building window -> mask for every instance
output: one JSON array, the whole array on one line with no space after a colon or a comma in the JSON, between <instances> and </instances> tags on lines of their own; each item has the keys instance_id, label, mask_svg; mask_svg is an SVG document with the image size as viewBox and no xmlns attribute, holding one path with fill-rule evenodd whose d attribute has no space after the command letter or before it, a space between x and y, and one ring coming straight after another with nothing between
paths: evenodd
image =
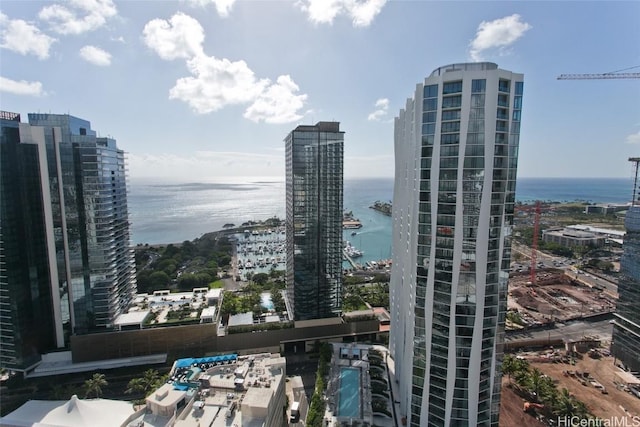
<instances>
[{"instance_id":1,"label":"building window","mask_svg":"<svg viewBox=\"0 0 640 427\"><path fill-rule=\"evenodd\" d=\"M515 82L515 94L518 95L522 95L523 93L523 82Z\"/></svg>"},{"instance_id":2,"label":"building window","mask_svg":"<svg viewBox=\"0 0 640 427\"><path fill-rule=\"evenodd\" d=\"M444 97L442 100L442 104L443 102L442 108L459 108L461 105L462 98L460 94L456 96L452 96Z\"/></svg>"},{"instance_id":3,"label":"building window","mask_svg":"<svg viewBox=\"0 0 640 427\"><path fill-rule=\"evenodd\" d=\"M450 110L448 111L444 111L442 114L442 121L459 120L461 116L460 110Z\"/></svg>"},{"instance_id":4,"label":"building window","mask_svg":"<svg viewBox=\"0 0 640 427\"><path fill-rule=\"evenodd\" d=\"M424 92L423 90L424 98L433 98L438 96L438 86L437 84L435 85L428 85L424 87Z\"/></svg>"},{"instance_id":5,"label":"building window","mask_svg":"<svg viewBox=\"0 0 640 427\"><path fill-rule=\"evenodd\" d=\"M501 92L507 92L508 94L510 87L510 82L509 80L501 79L499 81L498 90Z\"/></svg>"},{"instance_id":6,"label":"building window","mask_svg":"<svg viewBox=\"0 0 640 427\"><path fill-rule=\"evenodd\" d=\"M424 99L423 104L423 110L426 111L433 111L437 110L437 98L432 98L428 99Z\"/></svg>"},{"instance_id":7,"label":"building window","mask_svg":"<svg viewBox=\"0 0 640 427\"><path fill-rule=\"evenodd\" d=\"M484 93L486 90L486 79L476 79L472 80L472 93Z\"/></svg>"},{"instance_id":8,"label":"building window","mask_svg":"<svg viewBox=\"0 0 640 427\"><path fill-rule=\"evenodd\" d=\"M427 124L423 124L422 127L422 131L423 135L431 135L435 134L435 123L431 123Z\"/></svg>"},{"instance_id":9,"label":"building window","mask_svg":"<svg viewBox=\"0 0 640 427\"><path fill-rule=\"evenodd\" d=\"M514 99L514 108L517 109L521 109L522 107L522 97L520 96L515 96Z\"/></svg>"},{"instance_id":10,"label":"building window","mask_svg":"<svg viewBox=\"0 0 640 427\"><path fill-rule=\"evenodd\" d=\"M430 111L432 112L427 112L423 114L423 123L434 123L436 120L436 112L434 111Z\"/></svg>"},{"instance_id":11,"label":"building window","mask_svg":"<svg viewBox=\"0 0 640 427\"><path fill-rule=\"evenodd\" d=\"M443 84L443 94L445 95L447 94L458 93L462 92L462 81L456 81L454 82L447 82Z\"/></svg>"},{"instance_id":12,"label":"building window","mask_svg":"<svg viewBox=\"0 0 640 427\"><path fill-rule=\"evenodd\" d=\"M459 132L460 128L460 122L458 121L454 121L452 122L443 122L441 128L441 132L444 133Z\"/></svg>"}]
</instances>

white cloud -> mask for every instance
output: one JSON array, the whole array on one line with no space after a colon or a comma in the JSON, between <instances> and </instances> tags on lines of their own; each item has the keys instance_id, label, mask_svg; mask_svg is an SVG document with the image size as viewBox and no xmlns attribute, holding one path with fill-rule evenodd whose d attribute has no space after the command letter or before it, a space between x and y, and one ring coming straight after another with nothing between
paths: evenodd
<instances>
[{"instance_id":1,"label":"white cloud","mask_svg":"<svg viewBox=\"0 0 640 427\"><path fill-rule=\"evenodd\" d=\"M169 92L169 99L177 99L187 103L197 114L205 114L214 112L228 105L251 104L244 113L244 117L256 122L263 121L267 123L286 123L298 120L302 117L298 112L304 105L307 95L298 93L299 88L289 75L279 76L275 84L269 78L258 79L244 60L232 61L228 59L205 55L203 51L204 31L198 21L187 15L178 12L168 21L157 19L150 21L143 30L145 43L163 59L168 60L179 58L187 59L187 64L192 76L180 78Z\"/></svg>"},{"instance_id":2,"label":"white cloud","mask_svg":"<svg viewBox=\"0 0 640 427\"><path fill-rule=\"evenodd\" d=\"M339 15L345 15L351 18L354 27L366 27L370 25L374 19L381 11L387 0L301 0L298 4L308 15L309 20L317 24L332 24L334 19Z\"/></svg>"},{"instance_id":3,"label":"white cloud","mask_svg":"<svg viewBox=\"0 0 640 427\"><path fill-rule=\"evenodd\" d=\"M17 95L40 96L44 95L41 82L31 82L23 80L17 81L6 78L0 76L0 92L6 92L11 93Z\"/></svg>"},{"instance_id":4,"label":"white cloud","mask_svg":"<svg viewBox=\"0 0 640 427\"><path fill-rule=\"evenodd\" d=\"M222 17L228 17L233 6L236 0L186 0L190 3L199 6L206 6L212 3L215 4L216 9L218 14Z\"/></svg>"},{"instance_id":5,"label":"white cloud","mask_svg":"<svg viewBox=\"0 0 640 427\"><path fill-rule=\"evenodd\" d=\"M375 106L375 110L368 115L368 121L379 121L383 118L388 114L389 103L389 99L385 98L381 98L376 101Z\"/></svg>"},{"instance_id":6,"label":"white cloud","mask_svg":"<svg viewBox=\"0 0 640 427\"><path fill-rule=\"evenodd\" d=\"M23 55L32 54L42 60L49 58L49 49L56 39L44 34L35 26L23 20L12 20L0 12L0 47L19 53Z\"/></svg>"},{"instance_id":7,"label":"white cloud","mask_svg":"<svg viewBox=\"0 0 640 427\"><path fill-rule=\"evenodd\" d=\"M40 10L38 17L43 20L49 22L52 31L62 34L80 34L95 30L105 24L108 19L117 15L117 9L112 0L69 0L63 4L55 4L47 6Z\"/></svg>"},{"instance_id":8,"label":"white cloud","mask_svg":"<svg viewBox=\"0 0 640 427\"><path fill-rule=\"evenodd\" d=\"M204 30L197 20L189 16L182 13L177 13L168 21L160 19L154 19L146 24L143 31L145 44L156 52L162 59L169 60L180 58L187 59L197 55L202 55L202 44L204 40Z\"/></svg>"},{"instance_id":9,"label":"white cloud","mask_svg":"<svg viewBox=\"0 0 640 427\"><path fill-rule=\"evenodd\" d=\"M87 45L80 49L80 56L88 62L98 66L109 66L111 63L111 54L102 49L91 45Z\"/></svg>"},{"instance_id":10,"label":"white cloud","mask_svg":"<svg viewBox=\"0 0 640 427\"><path fill-rule=\"evenodd\" d=\"M226 59L218 59L214 57L198 56L188 60L188 66L194 77L187 77L179 79L170 91L170 99L178 99L188 103L195 112L202 114L216 111L227 105L247 103L257 98L269 84L269 80L257 80L253 72L244 61L237 61L233 62Z\"/></svg>"},{"instance_id":11,"label":"white cloud","mask_svg":"<svg viewBox=\"0 0 640 427\"><path fill-rule=\"evenodd\" d=\"M471 42L469 52L471 59L475 61L483 61L482 54L487 50L495 48L499 48L501 53L505 49L510 46L523 36L525 32L533 27L529 24L521 20L521 16L517 14L513 15L491 21L482 21L478 27L475 38Z\"/></svg>"},{"instance_id":12,"label":"white cloud","mask_svg":"<svg viewBox=\"0 0 640 427\"><path fill-rule=\"evenodd\" d=\"M302 108L307 98L307 94L295 95L299 88L289 75L283 75L278 77L277 82L268 86L245 112L244 117L258 123L261 119L267 123L274 123L278 124L294 122L304 117L297 112Z\"/></svg>"},{"instance_id":13,"label":"white cloud","mask_svg":"<svg viewBox=\"0 0 640 427\"><path fill-rule=\"evenodd\" d=\"M625 142L629 144L640 144L640 131L639 131L636 133L628 135L625 139Z\"/></svg>"}]
</instances>

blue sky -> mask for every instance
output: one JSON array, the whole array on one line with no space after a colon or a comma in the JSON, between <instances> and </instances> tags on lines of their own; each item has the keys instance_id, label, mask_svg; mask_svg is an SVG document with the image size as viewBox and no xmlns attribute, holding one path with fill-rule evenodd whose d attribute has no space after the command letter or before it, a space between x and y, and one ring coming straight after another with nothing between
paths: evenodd
<instances>
[{"instance_id":1,"label":"blue sky","mask_svg":"<svg viewBox=\"0 0 640 427\"><path fill-rule=\"evenodd\" d=\"M360 0L235 1L231 0L135 1L79 0L52 2L3 0L0 4L0 109L22 113L38 112L67 113L89 120L101 136L113 136L127 153L130 177L162 177L189 181L212 180L230 176L284 176L284 136L297 125L336 120L345 132L345 177L393 176L393 118L419 83L436 68L449 63L483 60L495 62L502 68L526 74L518 176L525 177L631 177L632 170L627 158L640 155L640 80L609 80L557 81L561 73L604 73L640 65L640 2L551 2L460 2Z\"/></svg>"}]
</instances>

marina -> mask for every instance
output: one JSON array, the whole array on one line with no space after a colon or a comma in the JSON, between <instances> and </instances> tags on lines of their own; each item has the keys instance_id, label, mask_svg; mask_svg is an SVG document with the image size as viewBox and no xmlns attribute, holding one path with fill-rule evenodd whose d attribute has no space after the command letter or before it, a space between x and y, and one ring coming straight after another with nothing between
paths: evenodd
<instances>
[{"instance_id":1,"label":"marina","mask_svg":"<svg viewBox=\"0 0 640 427\"><path fill-rule=\"evenodd\" d=\"M285 232L283 227L251 231L246 230L241 234L232 235L235 239L236 243L234 250L234 269L236 277L239 277L241 281L247 281L250 276L255 274L264 273L268 274L273 270L284 270L286 267Z\"/></svg>"}]
</instances>

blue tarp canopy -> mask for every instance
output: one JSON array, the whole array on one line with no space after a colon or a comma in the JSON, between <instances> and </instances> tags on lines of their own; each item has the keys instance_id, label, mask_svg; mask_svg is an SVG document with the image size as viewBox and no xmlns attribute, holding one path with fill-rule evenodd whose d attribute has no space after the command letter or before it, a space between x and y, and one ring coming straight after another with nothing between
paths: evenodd
<instances>
[{"instance_id":1,"label":"blue tarp canopy","mask_svg":"<svg viewBox=\"0 0 640 427\"><path fill-rule=\"evenodd\" d=\"M184 368L192 366L193 364L208 363L219 363L225 361L237 360L237 354L226 354L228 355L215 356L200 358L186 358L180 359L176 361L176 368Z\"/></svg>"}]
</instances>

